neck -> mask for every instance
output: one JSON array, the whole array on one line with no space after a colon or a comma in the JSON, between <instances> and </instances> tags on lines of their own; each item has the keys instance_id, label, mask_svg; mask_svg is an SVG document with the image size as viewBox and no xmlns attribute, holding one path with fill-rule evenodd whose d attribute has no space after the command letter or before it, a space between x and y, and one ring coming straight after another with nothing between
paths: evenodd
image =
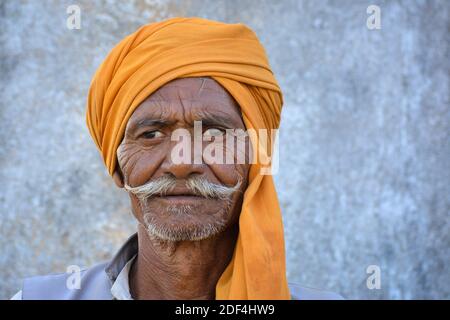
<instances>
[{"instance_id":1,"label":"neck","mask_svg":"<svg viewBox=\"0 0 450 320\"><path fill-rule=\"evenodd\" d=\"M217 282L229 263L233 254L238 232L236 225L213 237L198 241L182 241L176 242L162 241L150 236L144 226L139 224L138 231L139 251L130 273L130 288L133 298L138 300L153 299L161 300L166 299L215 299L215 289Z\"/></svg>"}]
</instances>

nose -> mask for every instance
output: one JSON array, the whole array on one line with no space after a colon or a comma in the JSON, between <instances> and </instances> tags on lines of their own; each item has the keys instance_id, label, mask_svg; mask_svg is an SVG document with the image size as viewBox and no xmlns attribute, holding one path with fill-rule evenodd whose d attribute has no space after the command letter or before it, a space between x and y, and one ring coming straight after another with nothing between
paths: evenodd
<instances>
[{"instance_id":1,"label":"nose","mask_svg":"<svg viewBox=\"0 0 450 320\"><path fill-rule=\"evenodd\" d=\"M177 164L169 160L164 162L161 167L163 174L169 174L173 176L177 179L186 179L195 174L198 175L202 175L203 173L202 165L194 164L187 164L183 163Z\"/></svg>"},{"instance_id":2,"label":"nose","mask_svg":"<svg viewBox=\"0 0 450 320\"><path fill-rule=\"evenodd\" d=\"M195 164L191 157L191 161L179 161L179 159L172 159L171 153L169 152L160 167L162 174L169 174L173 176L177 179L186 179L193 175L203 175L205 172L204 164Z\"/></svg>"}]
</instances>

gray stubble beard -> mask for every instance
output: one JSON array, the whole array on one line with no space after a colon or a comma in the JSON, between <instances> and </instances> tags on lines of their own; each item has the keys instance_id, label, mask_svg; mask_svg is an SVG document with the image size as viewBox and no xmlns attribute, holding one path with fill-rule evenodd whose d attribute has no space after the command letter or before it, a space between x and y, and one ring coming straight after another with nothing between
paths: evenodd
<instances>
[{"instance_id":1,"label":"gray stubble beard","mask_svg":"<svg viewBox=\"0 0 450 320\"><path fill-rule=\"evenodd\" d=\"M142 212L144 212L143 218L146 231L151 238L166 242L193 241L203 240L214 236L224 231L227 227L227 223L226 214L219 214L220 218L216 219L213 223L187 228L168 227L160 224L157 220L154 212L150 211L148 204L149 199L156 195L164 195L171 191L176 185L176 179L173 177L164 176L160 178L137 187L131 187L125 184L125 189L136 196L139 200ZM232 207L232 196L239 191L242 181L241 177L233 187L224 186L212 183L201 177L193 177L187 179L186 186L189 190L199 196L206 198L216 199L224 202L223 210L229 214ZM190 215L195 216L194 208L189 205L174 205L166 208L169 214L186 216L187 219Z\"/></svg>"}]
</instances>

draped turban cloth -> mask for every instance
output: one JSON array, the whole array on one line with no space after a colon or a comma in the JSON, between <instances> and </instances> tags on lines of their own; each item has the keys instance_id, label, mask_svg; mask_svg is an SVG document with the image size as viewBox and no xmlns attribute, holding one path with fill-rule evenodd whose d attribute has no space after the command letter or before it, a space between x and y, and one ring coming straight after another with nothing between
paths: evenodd
<instances>
[{"instance_id":1,"label":"draped turban cloth","mask_svg":"<svg viewBox=\"0 0 450 320\"><path fill-rule=\"evenodd\" d=\"M254 130L278 128L283 100L282 93L271 69L264 49L254 32L242 23L230 24L199 18L172 18L164 21L144 25L115 46L96 72L90 85L87 107L87 126L101 154L110 175L114 174L117 164L116 151L122 140L128 119L141 102L163 85L176 78L197 77L210 77L223 86L234 98L240 106L245 126ZM272 176L260 173L261 162L257 161L250 166L248 187L245 192L239 220L239 233L231 261L219 279L216 288L216 299L290 299L286 276L284 239L282 219Z\"/></svg>"}]
</instances>

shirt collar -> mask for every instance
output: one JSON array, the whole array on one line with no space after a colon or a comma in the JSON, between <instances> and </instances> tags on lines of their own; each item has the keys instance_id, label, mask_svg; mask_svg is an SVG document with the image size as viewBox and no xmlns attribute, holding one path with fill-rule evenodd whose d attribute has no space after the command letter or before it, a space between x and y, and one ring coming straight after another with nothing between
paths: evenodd
<instances>
[{"instance_id":1,"label":"shirt collar","mask_svg":"<svg viewBox=\"0 0 450 320\"><path fill-rule=\"evenodd\" d=\"M133 263L136 257L136 255L128 261L120 272L113 284L111 288L111 293L114 299L119 300L133 300L130 290L129 283L129 274Z\"/></svg>"},{"instance_id":2,"label":"shirt collar","mask_svg":"<svg viewBox=\"0 0 450 320\"><path fill-rule=\"evenodd\" d=\"M137 232L131 236L119 250L107 266L106 265L105 271L112 285L114 283L121 272L124 268L136 255L138 251L138 239Z\"/></svg>"}]
</instances>

